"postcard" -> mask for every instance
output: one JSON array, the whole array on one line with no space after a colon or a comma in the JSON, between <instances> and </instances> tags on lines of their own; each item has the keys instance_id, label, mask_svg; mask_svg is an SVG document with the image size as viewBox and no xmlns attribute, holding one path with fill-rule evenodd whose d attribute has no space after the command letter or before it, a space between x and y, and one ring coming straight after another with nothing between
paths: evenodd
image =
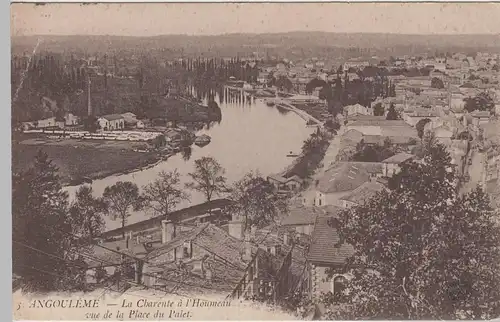
<instances>
[{"instance_id":1,"label":"postcard","mask_svg":"<svg viewBox=\"0 0 500 322\"><path fill-rule=\"evenodd\" d=\"M12 260L13 316L14 320L349 320L493 319L500 317L500 21L499 3L17 3L11 5Z\"/></svg>"}]
</instances>

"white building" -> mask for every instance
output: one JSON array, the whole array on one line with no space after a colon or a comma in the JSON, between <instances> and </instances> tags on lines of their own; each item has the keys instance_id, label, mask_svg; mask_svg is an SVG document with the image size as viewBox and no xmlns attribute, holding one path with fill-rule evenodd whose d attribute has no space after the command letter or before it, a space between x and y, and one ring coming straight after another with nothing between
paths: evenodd
<instances>
[{"instance_id":1,"label":"white building","mask_svg":"<svg viewBox=\"0 0 500 322\"><path fill-rule=\"evenodd\" d=\"M105 115L97 119L100 126L100 128L106 131L117 130L124 129L125 125L125 120L123 116L118 114L112 114L108 115Z\"/></svg>"}]
</instances>

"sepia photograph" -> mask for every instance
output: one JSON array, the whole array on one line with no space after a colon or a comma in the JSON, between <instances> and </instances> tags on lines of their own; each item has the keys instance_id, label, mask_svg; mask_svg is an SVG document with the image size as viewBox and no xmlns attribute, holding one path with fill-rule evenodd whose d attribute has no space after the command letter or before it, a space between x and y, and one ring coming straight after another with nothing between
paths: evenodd
<instances>
[{"instance_id":1,"label":"sepia photograph","mask_svg":"<svg viewBox=\"0 0 500 322\"><path fill-rule=\"evenodd\" d=\"M45 3L11 3L10 8L10 33L12 225L12 307L14 320L488 320L500 318L500 11L500 3L234 3Z\"/></svg>"}]
</instances>

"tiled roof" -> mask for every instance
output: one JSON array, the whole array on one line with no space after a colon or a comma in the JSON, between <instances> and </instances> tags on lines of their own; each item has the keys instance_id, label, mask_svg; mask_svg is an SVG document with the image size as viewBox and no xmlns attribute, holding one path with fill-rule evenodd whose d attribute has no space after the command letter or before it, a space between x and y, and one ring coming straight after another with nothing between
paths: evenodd
<instances>
[{"instance_id":1,"label":"tiled roof","mask_svg":"<svg viewBox=\"0 0 500 322\"><path fill-rule=\"evenodd\" d=\"M315 224L308 256L308 260L313 263L320 263L338 265L342 265L348 257L349 258L354 252L352 245L344 244L338 245L340 239L338 233L337 229L329 225L328 220L332 217L318 217Z\"/></svg>"},{"instance_id":2,"label":"tiled roof","mask_svg":"<svg viewBox=\"0 0 500 322\"><path fill-rule=\"evenodd\" d=\"M352 164L348 162L342 162L337 164L325 172L324 176L320 180L318 186L319 191L326 193L333 193L353 190L366 182L370 180L370 174L362 167L356 164Z\"/></svg>"},{"instance_id":3,"label":"tiled roof","mask_svg":"<svg viewBox=\"0 0 500 322\"><path fill-rule=\"evenodd\" d=\"M291 209L287 217L281 220L281 225L286 226L311 225L315 223L317 216L332 216L342 210L342 208L334 206L328 206L328 208L324 207L303 207Z\"/></svg>"},{"instance_id":4,"label":"tiled roof","mask_svg":"<svg viewBox=\"0 0 500 322\"><path fill-rule=\"evenodd\" d=\"M385 189L384 185L376 181L371 181L365 183L356 189L346 196L343 197L342 200L346 200L357 204L361 204L373 197L379 192Z\"/></svg>"},{"instance_id":5,"label":"tiled roof","mask_svg":"<svg viewBox=\"0 0 500 322\"><path fill-rule=\"evenodd\" d=\"M245 252L245 242L230 236L225 230L209 223L200 226L187 233L177 237L169 243L151 252L145 259L154 266L162 267L162 277L168 281L161 281L167 289L176 287L181 292L210 290L231 292L242 279L249 263L243 256ZM284 251L274 256L259 247L267 242L275 246L279 241L269 240L274 235L266 234L266 238L259 239L259 243L251 242L252 255L258 257L259 276L274 278L281 265L283 260L291 247L284 247ZM194 258L186 258L182 260L182 267L178 263L172 262L163 256L175 248L190 240L194 247L201 248L205 254ZM192 273L194 262L203 260L205 265L212 273L212 281Z\"/></svg>"},{"instance_id":6,"label":"tiled roof","mask_svg":"<svg viewBox=\"0 0 500 322\"><path fill-rule=\"evenodd\" d=\"M411 159L415 157L414 155L408 153L402 152L397 154L382 161L382 163L391 163L398 164L406 161Z\"/></svg>"}]
</instances>

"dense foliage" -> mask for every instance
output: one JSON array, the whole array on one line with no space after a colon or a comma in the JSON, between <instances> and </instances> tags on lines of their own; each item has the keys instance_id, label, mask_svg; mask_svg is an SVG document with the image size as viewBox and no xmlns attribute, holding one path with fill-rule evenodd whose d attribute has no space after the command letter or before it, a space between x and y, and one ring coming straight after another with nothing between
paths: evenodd
<instances>
[{"instance_id":1,"label":"dense foliage","mask_svg":"<svg viewBox=\"0 0 500 322\"><path fill-rule=\"evenodd\" d=\"M77 244L76 234L87 228L86 222L77 222L70 218L68 208L68 196L62 189L57 173L57 169L41 150L34 159L33 165L27 170L13 175L12 196L12 208L13 272L21 277L25 288L35 291L50 291L62 289L70 289L80 287L81 279L75 278L82 273L82 267L78 253L73 252Z\"/></svg>"},{"instance_id":2,"label":"dense foliage","mask_svg":"<svg viewBox=\"0 0 500 322\"><path fill-rule=\"evenodd\" d=\"M356 152L351 156L351 161L362 162L380 162L394 155L399 152L389 139L386 139L382 145L378 144L365 144L363 140L357 144L356 148Z\"/></svg>"},{"instance_id":3,"label":"dense foliage","mask_svg":"<svg viewBox=\"0 0 500 322\"><path fill-rule=\"evenodd\" d=\"M329 319L484 319L496 318L500 313L500 228L485 193L479 188L465 195L458 194L456 187L456 179L450 157L444 146L434 143L427 147L422 161L403 164L400 173L391 179L391 190L382 192L365 204L345 211L330 223L338 227L341 240L354 246L355 253L347 262L345 267L353 276L347 291L352 298L349 306L329 311Z\"/></svg>"},{"instance_id":4,"label":"dense foliage","mask_svg":"<svg viewBox=\"0 0 500 322\"><path fill-rule=\"evenodd\" d=\"M464 99L465 105L464 109L465 108L468 112L479 111L491 111L494 107L495 105L493 99L489 93L485 92L481 92L474 97L469 97Z\"/></svg>"}]
</instances>

